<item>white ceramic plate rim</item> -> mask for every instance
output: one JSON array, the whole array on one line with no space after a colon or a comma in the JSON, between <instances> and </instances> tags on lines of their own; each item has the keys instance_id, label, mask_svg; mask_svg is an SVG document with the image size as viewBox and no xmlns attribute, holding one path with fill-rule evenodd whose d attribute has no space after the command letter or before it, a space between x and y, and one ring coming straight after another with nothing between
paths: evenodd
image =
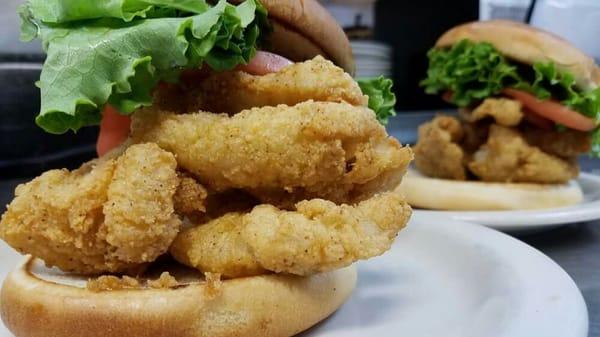
<instances>
[{"instance_id":1,"label":"white ceramic plate rim","mask_svg":"<svg viewBox=\"0 0 600 337\"><path fill-rule=\"evenodd\" d=\"M558 264L536 249L508 235L479 225L461 222L434 215L416 214L412 219L408 229L419 227L416 231L422 231L421 235L414 235L412 239L417 237L421 240L426 240L428 231L434 235L442 235L451 242L463 244L466 250L476 251L468 246L483 245L488 254L492 254L508 266L511 273L506 276L506 284L516 280L516 286L510 289L511 297L519 304L509 310L511 316L501 331L486 331L487 334L470 334L475 331L470 331L469 336L529 337L533 336L556 337L587 337L589 325L587 307L580 291L572 279ZM367 328L353 327L350 331L341 329L339 333L330 333L341 328L327 325L335 325L335 317L331 322L326 321L316 328L300 335L304 337L353 337L368 334ZM376 259L384 260L397 258L399 254L409 254L410 252L400 251L402 233L391 251ZM450 263L459 264L466 262L456 260L451 256L438 255L431 258L445 259ZM359 264L359 279L366 264L373 263L369 261ZM399 330L394 330L384 336L395 336ZM360 293L360 283L355 295ZM352 298L347 305L352 306ZM428 317L434 321L437 317Z\"/></svg>"},{"instance_id":2,"label":"white ceramic plate rim","mask_svg":"<svg viewBox=\"0 0 600 337\"><path fill-rule=\"evenodd\" d=\"M455 220L480 224L504 231L511 231L532 230L555 227L558 225L589 221L600 219L600 188L595 192L590 192L590 187L600 186L600 176L587 173L581 173L578 182L584 191L584 201L580 204L567 207L553 209L539 210L507 211L445 211L423 210L415 210L416 214L438 215L445 216Z\"/></svg>"}]
</instances>

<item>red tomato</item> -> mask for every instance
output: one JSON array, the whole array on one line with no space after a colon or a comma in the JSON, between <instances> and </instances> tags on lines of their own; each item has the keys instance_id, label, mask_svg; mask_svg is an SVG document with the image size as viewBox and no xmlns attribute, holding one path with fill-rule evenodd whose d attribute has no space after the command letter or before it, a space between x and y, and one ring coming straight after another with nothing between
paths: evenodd
<instances>
[{"instance_id":1,"label":"red tomato","mask_svg":"<svg viewBox=\"0 0 600 337\"><path fill-rule=\"evenodd\" d=\"M102 156L125 141L129 134L131 121L129 117L119 114L115 109L110 106L106 106L103 113L103 118L100 127L100 131L97 143L97 152L99 156Z\"/></svg>"},{"instance_id":2,"label":"red tomato","mask_svg":"<svg viewBox=\"0 0 600 337\"><path fill-rule=\"evenodd\" d=\"M527 109L536 114L545 118L572 129L586 132L594 130L597 126L596 121L577 112L572 110L558 102L550 100L541 100L529 93L519 90L507 88L503 90L503 93L521 102Z\"/></svg>"},{"instance_id":3,"label":"red tomato","mask_svg":"<svg viewBox=\"0 0 600 337\"><path fill-rule=\"evenodd\" d=\"M283 68L294 63L283 57L276 54L261 51L260 50L250 62L249 64L245 65L238 66L237 70L238 69L254 75L265 75L271 73L277 72Z\"/></svg>"}]
</instances>

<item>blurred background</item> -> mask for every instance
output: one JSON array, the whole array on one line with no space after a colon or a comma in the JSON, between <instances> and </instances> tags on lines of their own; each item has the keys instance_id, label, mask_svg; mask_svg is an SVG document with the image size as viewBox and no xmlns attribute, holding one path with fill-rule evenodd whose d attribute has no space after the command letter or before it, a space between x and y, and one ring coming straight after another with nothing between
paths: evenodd
<instances>
[{"instance_id":1,"label":"blurred background","mask_svg":"<svg viewBox=\"0 0 600 337\"><path fill-rule=\"evenodd\" d=\"M424 77L427 63L426 52L435 42L438 36L451 27L460 23L480 19L501 18L527 22L554 32L566 38L600 61L600 44L595 40L600 34L600 0L431 0L409 1L381 0L320 0L340 22L352 40L358 67L357 75L363 77L382 75L393 77L398 101L399 116L391 122L389 128L406 143L414 142L418 123L431 118L432 113L438 110L450 108L437 97L425 95L417 83ZM94 156L94 144L98 128L86 128L76 134L70 133L59 136L46 134L34 124L33 120L39 109L39 92L33 83L38 79L43 55L39 42L23 43L18 40L19 22L15 11L23 0L1 0L0 6L0 102L0 176L4 179L34 176L48 168L63 167L71 168Z\"/></svg>"}]
</instances>

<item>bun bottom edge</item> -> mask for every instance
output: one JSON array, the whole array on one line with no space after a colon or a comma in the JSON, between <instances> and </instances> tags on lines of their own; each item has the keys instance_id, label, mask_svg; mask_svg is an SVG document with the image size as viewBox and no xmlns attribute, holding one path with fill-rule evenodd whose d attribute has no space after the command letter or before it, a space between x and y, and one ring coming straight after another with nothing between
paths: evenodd
<instances>
[{"instance_id":1,"label":"bun bottom edge","mask_svg":"<svg viewBox=\"0 0 600 337\"><path fill-rule=\"evenodd\" d=\"M228 280L224 280L216 292L203 282L195 283L172 289L145 289L93 292L83 288L48 281L31 271L34 260L29 257L6 277L0 293L0 314L5 325L17 337L110 337L134 337L267 336L292 336L311 327L335 312L350 296L356 285L357 274L354 266L308 277L300 277L284 275L268 275Z\"/></svg>"},{"instance_id":2,"label":"bun bottom edge","mask_svg":"<svg viewBox=\"0 0 600 337\"><path fill-rule=\"evenodd\" d=\"M411 206L425 209L455 211L483 211L544 209L564 207L577 204L583 201L583 193L578 183L574 181L561 185L548 185L524 183L493 183L474 181L461 181L441 179L427 177L411 169L396 190L404 195Z\"/></svg>"}]
</instances>

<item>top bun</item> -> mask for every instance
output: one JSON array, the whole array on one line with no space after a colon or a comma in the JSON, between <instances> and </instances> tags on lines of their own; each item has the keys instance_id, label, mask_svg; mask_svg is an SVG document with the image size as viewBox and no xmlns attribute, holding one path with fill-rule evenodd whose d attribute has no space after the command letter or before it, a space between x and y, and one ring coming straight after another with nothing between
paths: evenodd
<instances>
[{"instance_id":1,"label":"top bun","mask_svg":"<svg viewBox=\"0 0 600 337\"><path fill-rule=\"evenodd\" d=\"M351 45L344 31L326 9L315 0L260 0L269 13L269 18L273 25L273 31L267 49L297 62L312 59L319 54L332 61L349 73L354 74L355 67ZM230 1L238 4L241 0Z\"/></svg>"},{"instance_id":2,"label":"top bun","mask_svg":"<svg viewBox=\"0 0 600 337\"><path fill-rule=\"evenodd\" d=\"M436 47L448 47L464 39L468 39L477 42L489 42L501 53L511 59L527 64L532 64L536 62L553 62L560 71L574 74L579 89L588 90L597 88L600 84L600 69L593 59L571 44L558 36L522 23L503 20L492 20L467 23L454 27L441 36L436 43Z\"/></svg>"}]
</instances>

